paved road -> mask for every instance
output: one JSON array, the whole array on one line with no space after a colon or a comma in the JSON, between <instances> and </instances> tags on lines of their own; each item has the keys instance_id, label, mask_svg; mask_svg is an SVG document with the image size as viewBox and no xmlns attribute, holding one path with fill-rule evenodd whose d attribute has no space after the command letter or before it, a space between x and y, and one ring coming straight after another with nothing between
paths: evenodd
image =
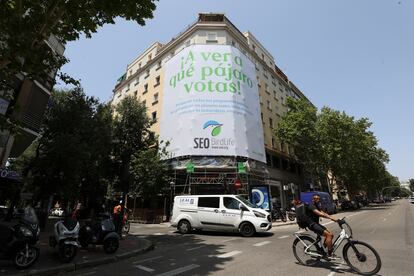
<instances>
[{"instance_id":1,"label":"paved road","mask_svg":"<svg viewBox=\"0 0 414 276\"><path fill-rule=\"evenodd\" d=\"M354 275L341 260L334 263L323 262L315 267L305 267L298 264L292 253L292 233L299 230L296 225L273 228L271 232L251 238L243 238L236 234L203 232L182 236L166 225L137 225L132 226L131 232L137 235L146 236L155 243L155 249L144 255L123 261L69 274L70 275L158 275L162 276L183 275L294 275L325 275L329 276L338 275ZM375 247L381 256L383 265L379 275L414 275L414 204L410 204L407 200L400 200L391 204L372 207L361 211L339 214L346 217L353 229L355 238L369 243ZM331 229L338 234L338 225L326 221L322 221Z\"/></svg>"}]
</instances>

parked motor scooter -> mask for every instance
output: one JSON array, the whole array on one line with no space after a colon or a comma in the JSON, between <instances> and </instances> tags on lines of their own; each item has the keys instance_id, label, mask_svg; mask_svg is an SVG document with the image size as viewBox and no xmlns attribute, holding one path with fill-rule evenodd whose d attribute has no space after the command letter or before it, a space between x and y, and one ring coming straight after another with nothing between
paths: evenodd
<instances>
[{"instance_id":1,"label":"parked motor scooter","mask_svg":"<svg viewBox=\"0 0 414 276\"><path fill-rule=\"evenodd\" d=\"M78 220L68 217L63 220L56 222L54 226L54 235L49 237L49 242L50 246L54 248L58 246L59 253L59 257L61 261L66 263L71 261L75 257L77 252L77 248L79 247L78 239L80 226Z\"/></svg>"},{"instance_id":2,"label":"parked motor scooter","mask_svg":"<svg viewBox=\"0 0 414 276\"><path fill-rule=\"evenodd\" d=\"M106 214L102 214L97 219L90 222L81 227L79 235L79 242L82 247L88 247L89 244L98 245L103 245L104 251L109 254L116 252L119 247L119 242L120 238L115 230L115 226L110 216Z\"/></svg>"},{"instance_id":3,"label":"parked motor scooter","mask_svg":"<svg viewBox=\"0 0 414 276\"><path fill-rule=\"evenodd\" d=\"M37 217L33 208L29 207L24 209L24 213L22 213L18 220L13 220L10 222L2 221L0 224L0 258L3 259L12 260L17 269L24 269L34 264L39 256L39 249L35 246L39 238L40 231Z\"/></svg>"}]
</instances>

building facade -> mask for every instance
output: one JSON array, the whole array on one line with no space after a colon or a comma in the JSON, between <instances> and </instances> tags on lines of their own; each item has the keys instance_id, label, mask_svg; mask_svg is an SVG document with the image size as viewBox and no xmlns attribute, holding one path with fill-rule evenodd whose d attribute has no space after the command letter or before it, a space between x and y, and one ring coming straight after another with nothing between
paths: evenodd
<instances>
[{"instance_id":1,"label":"building facade","mask_svg":"<svg viewBox=\"0 0 414 276\"><path fill-rule=\"evenodd\" d=\"M28 78L23 72L15 75L15 80L14 87L10 87L10 91L0 91L0 116L5 116L18 125L17 131L13 134L8 130L4 130L0 132L0 157L1 167L5 167L8 158L15 158L20 156L40 134L40 129L44 114L47 107L54 83L56 72L50 72L47 79L39 80L35 80ZM65 49L63 45L55 36L51 35L48 40L44 41L56 55L63 55ZM13 101L9 100L6 94L13 94Z\"/></svg>"},{"instance_id":2,"label":"building facade","mask_svg":"<svg viewBox=\"0 0 414 276\"><path fill-rule=\"evenodd\" d=\"M125 96L132 96L145 103L150 117L157 120L152 130L163 138L172 142L167 150L171 150L172 154L169 159L172 169L171 194L190 193L232 193L249 194L270 205L275 199L284 206L303 189L306 184L303 167L293 157L293 149L287 145L279 142L272 131L287 110L286 101L288 97L307 98L278 67L272 54L249 32L241 32L223 14L211 13L201 13L193 24L166 44L154 43L127 66L126 73L119 78L113 92L112 104L117 105ZM204 132L209 138L193 138L186 141L187 136ZM206 129L212 131L208 135ZM172 131L171 125L176 126Z\"/></svg>"}]
</instances>

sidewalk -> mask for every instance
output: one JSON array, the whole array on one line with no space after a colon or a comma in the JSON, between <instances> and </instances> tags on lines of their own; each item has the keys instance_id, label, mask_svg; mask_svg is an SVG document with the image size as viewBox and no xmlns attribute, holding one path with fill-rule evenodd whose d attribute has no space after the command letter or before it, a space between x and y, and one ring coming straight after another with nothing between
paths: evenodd
<instances>
[{"instance_id":1,"label":"sidewalk","mask_svg":"<svg viewBox=\"0 0 414 276\"><path fill-rule=\"evenodd\" d=\"M61 263L58 257L57 249L49 246L48 241L50 233L48 232L41 232L38 246L40 249L40 256L36 263L28 269L20 271L15 269L11 261L0 261L0 276L5 275L56 275L62 272L75 271L87 267L96 266L102 264L115 262L141 254L153 248L153 244L148 240L131 236L127 236L122 240L120 242L120 246L116 253L112 254L106 254L103 250L102 246L93 247L91 244L87 249L79 248L76 257L71 263L65 264Z\"/></svg>"}]
</instances>

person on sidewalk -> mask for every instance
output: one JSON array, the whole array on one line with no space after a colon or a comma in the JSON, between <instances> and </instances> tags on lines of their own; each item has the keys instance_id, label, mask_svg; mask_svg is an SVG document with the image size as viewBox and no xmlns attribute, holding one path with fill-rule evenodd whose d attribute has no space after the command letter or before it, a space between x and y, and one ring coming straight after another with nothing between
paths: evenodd
<instances>
[{"instance_id":1,"label":"person on sidewalk","mask_svg":"<svg viewBox=\"0 0 414 276\"><path fill-rule=\"evenodd\" d=\"M115 206L113 210L113 219L115 227L115 231L119 234L120 237L122 237L122 218L123 220L122 211L122 205L123 201L121 200L120 200L118 205Z\"/></svg>"}]
</instances>

